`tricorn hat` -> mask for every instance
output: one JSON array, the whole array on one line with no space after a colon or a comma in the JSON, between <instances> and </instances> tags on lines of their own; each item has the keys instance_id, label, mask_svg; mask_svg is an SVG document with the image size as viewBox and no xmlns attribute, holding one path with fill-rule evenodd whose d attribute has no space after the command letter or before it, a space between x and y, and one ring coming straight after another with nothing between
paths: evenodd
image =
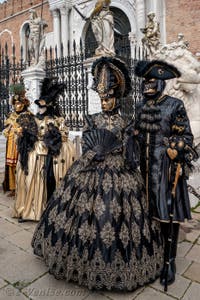
<instances>
[{"instance_id":1,"label":"tricorn hat","mask_svg":"<svg viewBox=\"0 0 200 300\"><path fill-rule=\"evenodd\" d=\"M94 62L92 66L92 73L94 80L93 88L99 93L105 94L109 94L109 91L113 90L113 94L110 95L118 98L127 96L131 90L131 81L127 67L123 61L119 59L111 57L102 57L94 61Z\"/></svg>"},{"instance_id":2,"label":"tricorn hat","mask_svg":"<svg viewBox=\"0 0 200 300\"><path fill-rule=\"evenodd\" d=\"M64 91L64 84L60 84L56 82L54 84L53 79L54 78L44 78L42 82L40 97L33 102L40 107L53 106L57 105L57 97L58 97L60 93Z\"/></svg>"},{"instance_id":3,"label":"tricorn hat","mask_svg":"<svg viewBox=\"0 0 200 300\"><path fill-rule=\"evenodd\" d=\"M26 106L29 106L30 104L29 100L27 99L25 95L26 91L23 83L17 83L15 84L11 84L10 86L11 100L11 104L14 105L16 101L20 101L22 103Z\"/></svg>"},{"instance_id":4,"label":"tricorn hat","mask_svg":"<svg viewBox=\"0 0 200 300\"><path fill-rule=\"evenodd\" d=\"M135 75L139 77L143 77L149 79L153 78L162 80L166 80L182 76L178 69L174 66L164 61L158 60L153 60L151 61L138 61L134 70Z\"/></svg>"}]
</instances>

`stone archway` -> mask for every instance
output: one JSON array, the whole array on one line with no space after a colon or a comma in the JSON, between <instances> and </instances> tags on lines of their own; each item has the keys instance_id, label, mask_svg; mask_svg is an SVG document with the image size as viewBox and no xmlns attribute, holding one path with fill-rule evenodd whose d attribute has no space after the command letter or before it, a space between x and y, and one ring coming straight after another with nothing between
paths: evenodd
<instances>
[{"instance_id":1,"label":"stone archway","mask_svg":"<svg viewBox=\"0 0 200 300\"><path fill-rule=\"evenodd\" d=\"M114 45L115 47L116 55L122 57L130 57L131 55L130 43L128 34L131 32L131 26L128 18L124 12L120 9L116 7L110 7L110 9L113 13L114 17L114 22L115 34L114 32L115 40ZM91 26L91 24L89 24L86 30L85 39L85 46L86 58L88 58L94 56L95 50L97 47L97 43L94 36Z\"/></svg>"}]
</instances>

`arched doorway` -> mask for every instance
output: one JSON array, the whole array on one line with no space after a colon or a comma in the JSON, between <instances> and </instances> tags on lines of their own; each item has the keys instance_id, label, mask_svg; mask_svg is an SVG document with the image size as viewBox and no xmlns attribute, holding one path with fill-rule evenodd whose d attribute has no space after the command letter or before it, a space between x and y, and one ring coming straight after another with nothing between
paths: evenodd
<instances>
[{"instance_id":1,"label":"arched doorway","mask_svg":"<svg viewBox=\"0 0 200 300\"><path fill-rule=\"evenodd\" d=\"M114 7L110 7L110 9L113 13L114 17L114 33L115 41L114 43L116 55L120 57L130 57L131 53L130 47L130 43L128 35L131 30L131 26L128 18L124 12L118 8ZM86 31L85 40L85 50L86 58L94 56L95 52L95 50L97 47L97 43L94 36L91 25L90 23Z\"/></svg>"}]
</instances>

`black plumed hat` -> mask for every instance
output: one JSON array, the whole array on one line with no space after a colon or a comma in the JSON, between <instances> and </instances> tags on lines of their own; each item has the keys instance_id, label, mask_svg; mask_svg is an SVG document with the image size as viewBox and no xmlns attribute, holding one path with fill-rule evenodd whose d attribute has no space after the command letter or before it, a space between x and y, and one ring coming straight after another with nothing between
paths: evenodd
<instances>
[{"instance_id":1,"label":"black plumed hat","mask_svg":"<svg viewBox=\"0 0 200 300\"><path fill-rule=\"evenodd\" d=\"M128 69L125 63L121 60L116 58L110 57L102 57L94 61L94 62L92 66L92 73L94 80L94 84L93 86L95 90L99 93L109 93L109 90L113 89L115 91L114 92L113 96L118 97L124 97L128 95L130 93L131 89L131 80L130 78Z\"/></svg>"},{"instance_id":2,"label":"black plumed hat","mask_svg":"<svg viewBox=\"0 0 200 300\"><path fill-rule=\"evenodd\" d=\"M138 62L135 67L134 72L136 76L141 77L147 78L149 79L154 78L162 80L166 80L174 78L177 78L181 76L181 74L177 68L171 64L168 63L164 61L158 60L153 60L151 61L138 61Z\"/></svg>"},{"instance_id":3,"label":"black plumed hat","mask_svg":"<svg viewBox=\"0 0 200 300\"><path fill-rule=\"evenodd\" d=\"M53 78L44 78L42 82L41 91L39 98L34 101L39 107L52 106L58 105L57 104L57 99L58 97L64 90L65 85L61 83L53 82Z\"/></svg>"}]
</instances>

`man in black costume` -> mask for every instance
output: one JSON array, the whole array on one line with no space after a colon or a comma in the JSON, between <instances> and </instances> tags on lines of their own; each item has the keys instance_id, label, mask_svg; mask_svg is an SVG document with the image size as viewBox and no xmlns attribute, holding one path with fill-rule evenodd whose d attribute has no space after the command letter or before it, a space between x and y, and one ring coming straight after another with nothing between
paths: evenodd
<instances>
[{"instance_id":1,"label":"man in black costume","mask_svg":"<svg viewBox=\"0 0 200 300\"><path fill-rule=\"evenodd\" d=\"M191 219L190 206L187 188L186 179L188 179L188 170L191 166L191 162L196 154L192 147L193 141L193 137L185 108L182 100L163 94L165 86L165 80L182 76L174 66L162 61L153 60L149 62L143 61L139 61L135 69L135 75L144 78L142 85L142 92L144 99L138 106L136 122L136 129L138 130L141 150L141 169L146 185L147 202L149 206L150 215L161 222L161 229L165 244L165 263L161 274L160 281L162 285L171 284L175 281L175 274L176 270L175 261L179 229L179 223L187 219ZM181 167L181 172L177 171L177 167ZM172 193L174 187L175 194Z\"/></svg>"}]
</instances>

